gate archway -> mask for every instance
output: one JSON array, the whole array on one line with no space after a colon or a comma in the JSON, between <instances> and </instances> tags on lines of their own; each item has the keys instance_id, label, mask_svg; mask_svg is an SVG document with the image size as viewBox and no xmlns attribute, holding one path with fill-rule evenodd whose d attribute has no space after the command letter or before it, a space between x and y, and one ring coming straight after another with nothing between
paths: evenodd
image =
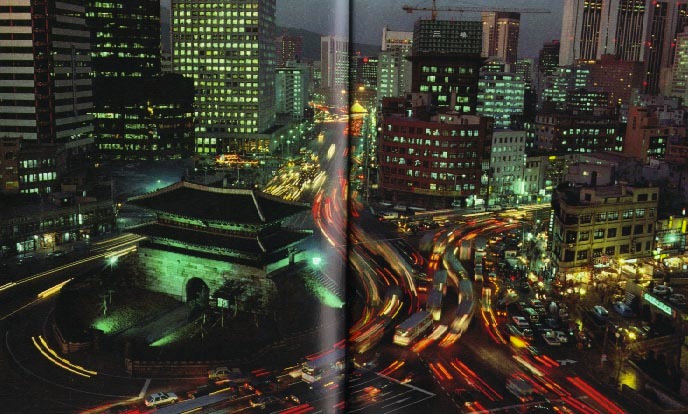
<instances>
[{"instance_id":1,"label":"gate archway","mask_svg":"<svg viewBox=\"0 0 688 414\"><path fill-rule=\"evenodd\" d=\"M187 282L186 287L186 302L189 303L195 302L203 306L207 305L209 301L210 290L207 284L202 279L194 277Z\"/></svg>"}]
</instances>

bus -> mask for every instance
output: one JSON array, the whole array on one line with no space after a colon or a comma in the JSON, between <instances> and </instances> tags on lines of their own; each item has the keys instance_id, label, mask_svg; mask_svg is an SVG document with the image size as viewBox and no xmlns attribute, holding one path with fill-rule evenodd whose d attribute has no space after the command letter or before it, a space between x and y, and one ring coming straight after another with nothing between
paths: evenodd
<instances>
[{"instance_id":1,"label":"bus","mask_svg":"<svg viewBox=\"0 0 688 414\"><path fill-rule=\"evenodd\" d=\"M432 315L426 311L419 311L411 316L400 324L396 326L393 342L398 345L407 346L418 337L428 331L432 327L433 319Z\"/></svg>"},{"instance_id":2,"label":"bus","mask_svg":"<svg viewBox=\"0 0 688 414\"><path fill-rule=\"evenodd\" d=\"M316 358L303 363L302 368L302 373L301 377L304 382L312 383L331 376L344 370L345 364L345 349L341 348L334 348L327 353Z\"/></svg>"},{"instance_id":3,"label":"bus","mask_svg":"<svg viewBox=\"0 0 688 414\"><path fill-rule=\"evenodd\" d=\"M483 273L483 269L482 266L476 266L474 269L474 281L477 282L483 282L484 277Z\"/></svg>"},{"instance_id":4,"label":"bus","mask_svg":"<svg viewBox=\"0 0 688 414\"><path fill-rule=\"evenodd\" d=\"M375 346L384 337L385 329L391 320L389 317L381 317L381 320L375 323L363 327L361 332L350 340L350 349L356 353L363 353Z\"/></svg>"},{"instance_id":5,"label":"bus","mask_svg":"<svg viewBox=\"0 0 688 414\"><path fill-rule=\"evenodd\" d=\"M427 312L431 313L434 321L439 321L441 317L442 306L443 296L440 290L433 289L428 296L426 307Z\"/></svg>"},{"instance_id":6,"label":"bus","mask_svg":"<svg viewBox=\"0 0 688 414\"><path fill-rule=\"evenodd\" d=\"M443 269L439 269L434 273L433 278L433 290L437 290L442 292L442 296L446 294L447 280L447 275L448 277L447 271Z\"/></svg>"}]
</instances>

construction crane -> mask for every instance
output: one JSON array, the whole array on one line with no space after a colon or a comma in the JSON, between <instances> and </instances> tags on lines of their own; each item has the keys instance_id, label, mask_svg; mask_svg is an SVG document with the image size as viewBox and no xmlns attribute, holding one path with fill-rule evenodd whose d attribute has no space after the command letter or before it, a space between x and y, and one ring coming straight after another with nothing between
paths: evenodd
<instances>
[{"instance_id":1,"label":"construction crane","mask_svg":"<svg viewBox=\"0 0 688 414\"><path fill-rule=\"evenodd\" d=\"M496 8L475 6L450 7L438 8L436 5L436 0L432 0L432 7L417 7L406 5L402 6L402 9L408 13L412 13L414 11L431 11L431 20L436 20L437 14L438 11L459 12L500 12L523 13L551 13L551 11L547 9L529 8Z\"/></svg>"}]
</instances>

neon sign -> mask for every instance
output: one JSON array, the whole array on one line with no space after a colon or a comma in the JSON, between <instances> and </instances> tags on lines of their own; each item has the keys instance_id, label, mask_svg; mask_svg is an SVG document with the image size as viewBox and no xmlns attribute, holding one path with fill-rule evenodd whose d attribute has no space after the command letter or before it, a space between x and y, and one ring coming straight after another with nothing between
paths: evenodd
<instances>
[{"instance_id":1,"label":"neon sign","mask_svg":"<svg viewBox=\"0 0 688 414\"><path fill-rule=\"evenodd\" d=\"M644 293L643 298L648 302L656 307L668 315L675 317L673 309L662 301L647 293Z\"/></svg>"}]
</instances>

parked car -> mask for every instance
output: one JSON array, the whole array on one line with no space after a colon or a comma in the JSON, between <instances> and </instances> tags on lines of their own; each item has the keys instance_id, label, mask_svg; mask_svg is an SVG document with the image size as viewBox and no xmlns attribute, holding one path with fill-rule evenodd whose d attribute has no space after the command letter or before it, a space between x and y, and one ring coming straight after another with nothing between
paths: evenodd
<instances>
[{"instance_id":1,"label":"parked car","mask_svg":"<svg viewBox=\"0 0 688 414\"><path fill-rule=\"evenodd\" d=\"M600 305L595 305L594 307L593 305L592 313L595 318L602 322L606 322L606 321L608 317L608 313L607 309Z\"/></svg>"},{"instance_id":2,"label":"parked car","mask_svg":"<svg viewBox=\"0 0 688 414\"><path fill-rule=\"evenodd\" d=\"M528 328L519 328L512 324L506 324L507 329L509 334L520 338L529 341L533 340L533 331Z\"/></svg>"},{"instance_id":3,"label":"parked car","mask_svg":"<svg viewBox=\"0 0 688 414\"><path fill-rule=\"evenodd\" d=\"M147 407L157 407L170 404L176 403L179 399L175 393L169 392L160 392L149 395L144 402Z\"/></svg>"},{"instance_id":4,"label":"parked car","mask_svg":"<svg viewBox=\"0 0 688 414\"><path fill-rule=\"evenodd\" d=\"M548 345L553 346L559 346L562 344L561 343L558 339L553 331L547 331L542 334L543 338Z\"/></svg>"},{"instance_id":5,"label":"parked car","mask_svg":"<svg viewBox=\"0 0 688 414\"><path fill-rule=\"evenodd\" d=\"M671 287L664 285L655 285L652 289L652 293L653 293L657 295L664 296L672 293L673 289Z\"/></svg>"},{"instance_id":6,"label":"parked car","mask_svg":"<svg viewBox=\"0 0 688 414\"><path fill-rule=\"evenodd\" d=\"M688 303L685 295L684 295L680 293L674 293L669 296L668 300L673 304L679 306L683 306L687 304Z\"/></svg>"},{"instance_id":7,"label":"parked car","mask_svg":"<svg viewBox=\"0 0 688 414\"><path fill-rule=\"evenodd\" d=\"M530 325L527 319L521 316L513 316L512 319L515 325L520 328L528 328Z\"/></svg>"},{"instance_id":8,"label":"parked car","mask_svg":"<svg viewBox=\"0 0 688 414\"><path fill-rule=\"evenodd\" d=\"M625 303L620 301L616 302L615 302L613 306L616 312L620 314L621 316L626 317L632 317L634 313L633 312L631 308Z\"/></svg>"},{"instance_id":9,"label":"parked car","mask_svg":"<svg viewBox=\"0 0 688 414\"><path fill-rule=\"evenodd\" d=\"M568 343L568 337L564 332L560 331L554 331L554 334L557 340L562 343Z\"/></svg>"},{"instance_id":10,"label":"parked car","mask_svg":"<svg viewBox=\"0 0 688 414\"><path fill-rule=\"evenodd\" d=\"M230 380L234 381L238 383L244 381L248 381L249 377L243 374L241 370L237 368L229 368L225 366L221 366L207 371L209 380L213 381L222 380Z\"/></svg>"}]
</instances>

